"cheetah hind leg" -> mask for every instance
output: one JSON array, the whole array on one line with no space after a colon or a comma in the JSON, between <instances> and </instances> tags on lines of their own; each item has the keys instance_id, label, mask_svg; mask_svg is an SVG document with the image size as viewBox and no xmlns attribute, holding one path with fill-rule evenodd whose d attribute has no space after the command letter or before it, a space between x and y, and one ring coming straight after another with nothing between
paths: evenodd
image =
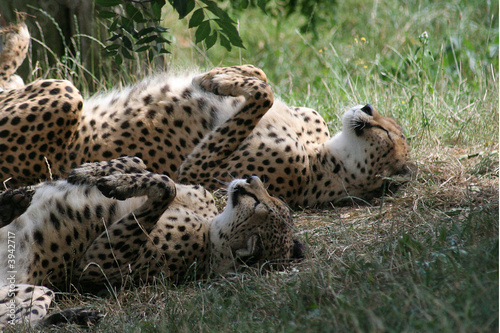
<instances>
[{"instance_id":1,"label":"cheetah hind leg","mask_svg":"<svg viewBox=\"0 0 500 333\"><path fill-rule=\"evenodd\" d=\"M112 224L97 238L93 242L87 249L76 269L75 275L79 280L80 286L89 291L99 290L104 287L104 283L108 282L114 285L119 284L127 274L146 264L138 261L138 256L143 245L148 241L150 233L162 215L176 196L176 190L175 183L167 176L147 172L138 174L115 174L104 177L97 181L97 187L105 196L123 200L135 196L147 196L146 202L136 209Z\"/></svg>"},{"instance_id":2,"label":"cheetah hind leg","mask_svg":"<svg viewBox=\"0 0 500 333\"><path fill-rule=\"evenodd\" d=\"M23 214L29 206L35 191L30 187L23 187L25 188L13 189L9 189L0 193L0 228L1 228L9 224L15 219Z\"/></svg>"},{"instance_id":3,"label":"cheetah hind leg","mask_svg":"<svg viewBox=\"0 0 500 333\"><path fill-rule=\"evenodd\" d=\"M181 183L201 184L213 190L220 185L210 176L212 170L218 168L224 169L223 161L236 151L238 147L252 132L257 125L259 121L272 106L274 101L273 89L262 79L266 79L263 72L255 68L256 76L246 76L234 71L231 67L230 70L217 69L194 78L193 83L198 84L206 90L218 95L229 96L242 96L246 99L237 112L222 124L206 135L203 139L185 159L179 169L178 178Z\"/></svg>"},{"instance_id":4,"label":"cheetah hind leg","mask_svg":"<svg viewBox=\"0 0 500 333\"><path fill-rule=\"evenodd\" d=\"M67 176L67 180L69 183L78 185L82 184L95 185L99 178L117 173L127 174L125 173L141 173L145 172L146 166L139 157L125 156L119 158L107 161L86 163L77 168L73 169Z\"/></svg>"}]
</instances>

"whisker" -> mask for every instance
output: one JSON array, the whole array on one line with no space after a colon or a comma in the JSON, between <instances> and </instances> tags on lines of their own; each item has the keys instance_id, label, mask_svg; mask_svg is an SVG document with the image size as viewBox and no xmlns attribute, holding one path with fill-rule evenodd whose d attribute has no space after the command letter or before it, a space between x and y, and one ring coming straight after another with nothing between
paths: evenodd
<instances>
[{"instance_id":1,"label":"whisker","mask_svg":"<svg viewBox=\"0 0 500 333\"><path fill-rule=\"evenodd\" d=\"M228 182L221 180L217 178L214 178L214 180L225 186L226 186L230 184L230 182Z\"/></svg>"}]
</instances>

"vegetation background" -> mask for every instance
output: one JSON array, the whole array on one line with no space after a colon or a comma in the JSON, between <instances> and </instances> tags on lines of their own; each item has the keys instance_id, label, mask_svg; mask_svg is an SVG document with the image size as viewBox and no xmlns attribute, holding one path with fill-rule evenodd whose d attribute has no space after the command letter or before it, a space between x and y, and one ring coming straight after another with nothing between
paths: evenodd
<instances>
[{"instance_id":1,"label":"vegetation background","mask_svg":"<svg viewBox=\"0 0 500 333\"><path fill-rule=\"evenodd\" d=\"M117 65L97 52L91 60L82 61L82 39L101 50L106 41L98 36L107 29L104 21L96 20L99 32L94 36L78 33L68 39L62 57L53 53L42 37L32 42L43 47L27 60L26 82L41 77L71 79L86 96L99 90L134 82L151 73L174 68L222 66L251 63L264 69L277 95L290 104L315 108L324 116L333 132L340 130L342 111L354 104L372 103L383 115L395 117L404 127L419 174L395 194L360 206L336 207L326 210L305 209L295 212L297 232L307 244L307 259L292 264L287 271L266 273L254 270L176 286L160 279L153 285L135 287L115 293L112 297L61 294L55 308L83 305L102 310L106 316L92 332L253 332L257 331L362 332L497 332L499 323L498 173L499 41L498 1L458 0L445 1L371 0L338 1L329 12L318 6L323 21L318 23L316 33L307 32L308 16L280 13L282 1L275 0L272 15L266 15L258 8L230 9L229 13L235 20L245 48L232 48L231 52L217 45L206 51L204 44L195 44L195 31L188 29L188 20L178 20L176 13L164 12L164 25L169 27L170 53L149 60L136 56ZM52 330L81 332L79 327L68 326ZM38 10L34 20L47 16Z\"/></svg>"}]
</instances>

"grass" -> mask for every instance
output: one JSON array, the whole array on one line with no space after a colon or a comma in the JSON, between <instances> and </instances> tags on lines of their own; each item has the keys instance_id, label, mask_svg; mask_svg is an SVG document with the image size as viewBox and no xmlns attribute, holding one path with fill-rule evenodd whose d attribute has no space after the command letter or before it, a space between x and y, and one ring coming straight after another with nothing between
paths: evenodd
<instances>
[{"instance_id":1,"label":"grass","mask_svg":"<svg viewBox=\"0 0 500 333\"><path fill-rule=\"evenodd\" d=\"M54 307L61 308L87 304L108 314L92 332L213 332L297 331L320 332L497 332L499 310L498 301L498 208L498 2L464 1L383 1L355 0L339 3L330 21L319 27L319 41L297 32L301 17L293 17L287 21L271 19L251 10L236 15L246 48L229 53L218 47L208 50L192 44L192 32L168 14L166 25L172 27L174 43L162 66L144 66L139 60L126 64L127 70L119 73L106 63L100 73L83 79L85 70L76 61L63 63L48 71L42 63L33 65L33 76L70 77L86 95L94 90L134 81L152 71L183 66L209 68L214 66L251 63L264 68L277 95L290 104L315 108L323 114L333 132L339 129L342 111L353 104L371 103L384 114L395 117L405 128L419 172L415 180L403 186L398 193L363 206L295 211L298 233L307 243L307 259L292 264L287 271L266 273L250 270L242 274L217 277L208 281L172 286L165 281L121 291L113 299L83 295L62 295ZM80 332L80 328L69 326L52 330Z\"/></svg>"}]
</instances>

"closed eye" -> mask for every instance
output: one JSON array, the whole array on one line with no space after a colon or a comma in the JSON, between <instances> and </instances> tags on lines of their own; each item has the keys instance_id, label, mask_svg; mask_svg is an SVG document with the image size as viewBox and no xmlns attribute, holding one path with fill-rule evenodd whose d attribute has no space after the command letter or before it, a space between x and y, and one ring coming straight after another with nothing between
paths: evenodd
<instances>
[{"instance_id":1,"label":"closed eye","mask_svg":"<svg viewBox=\"0 0 500 333\"><path fill-rule=\"evenodd\" d=\"M384 131L388 137L391 142L393 141L391 137L390 132L384 128L378 125L375 125L372 127L377 128L378 128Z\"/></svg>"},{"instance_id":2,"label":"closed eye","mask_svg":"<svg viewBox=\"0 0 500 333\"><path fill-rule=\"evenodd\" d=\"M257 206L260 202L260 201L256 196L256 195L247 191L243 186L239 185L237 185L232 191L231 196L232 194L233 204L236 205L240 202L239 201L240 197L245 196L247 196L253 198L256 202L254 206Z\"/></svg>"},{"instance_id":3,"label":"closed eye","mask_svg":"<svg viewBox=\"0 0 500 333\"><path fill-rule=\"evenodd\" d=\"M364 131L371 128L377 128L385 132L389 139L389 140L393 141L388 130L379 125L373 125L360 119L359 119L355 121L354 120L353 128L357 136L359 136L363 135Z\"/></svg>"}]
</instances>

